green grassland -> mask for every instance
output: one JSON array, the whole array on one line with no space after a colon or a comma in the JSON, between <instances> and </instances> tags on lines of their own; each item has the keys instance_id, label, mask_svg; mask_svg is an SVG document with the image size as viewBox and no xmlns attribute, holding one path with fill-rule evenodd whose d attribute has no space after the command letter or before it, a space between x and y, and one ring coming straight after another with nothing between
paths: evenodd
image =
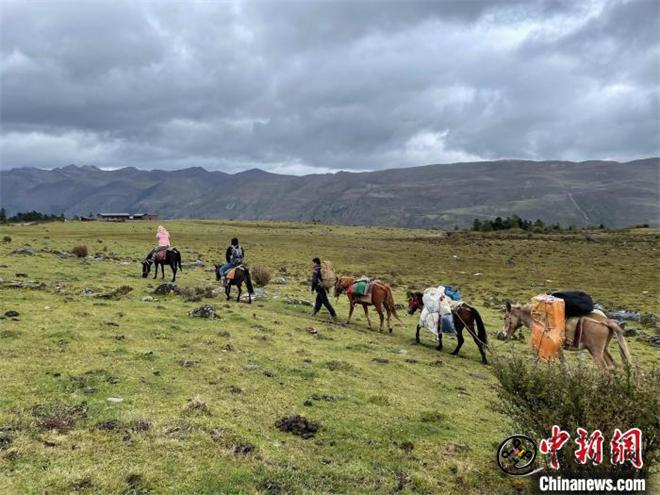
<instances>
[{"instance_id":1,"label":"green grassland","mask_svg":"<svg viewBox=\"0 0 660 495\"><path fill-rule=\"evenodd\" d=\"M501 474L494 463L496 446L513 430L508 418L494 411L497 382L469 339L458 358L449 354L456 342L445 337L445 351L436 351L430 334L423 333L422 345L413 344L416 320L401 309L392 334L370 331L359 308L351 325L332 323L324 312L312 319L310 306L294 302L314 301L308 285L312 256L332 260L339 274L366 275L391 282L396 302L404 305L406 291L443 283L459 285L464 298L482 311L496 356L504 359L513 352L531 355L527 342L499 343L494 335L502 326L502 300L524 301L544 291L579 287L607 306L658 314L658 230L543 235L470 233L257 222L172 221L166 224L185 261L204 260L206 267L185 267L176 280L181 288L217 288L211 264L222 260L228 240L237 234L246 248L248 264L270 267L274 278L285 276L288 283L266 285L267 298L249 305L214 297L192 302L179 295L154 295L158 281L141 278L139 261L152 246L155 224L62 223L0 227L0 237L11 236L11 242L0 243L0 311L17 310L19 317L0 319L0 493L123 493L127 494L294 493L491 493L532 492L526 481L515 481ZM278 418L300 413L321 426L315 437L306 440L275 428ZM646 368L658 362L658 350L645 342L642 336L628 338L635 363ZM105 259L62 257L53 252L81 244L87 245L92 256L99 252ZM189 310L212 303L220 316L213 320L189 317ZM115 299L99 297L125 285L134 290ZM342 322L348 313L344 297L335 303ZM37 288L10 287L13 281L37 283ZM34 255L12 254L15 249L29 245ZM638 330L653 335L654 329L633 323ZM108 403L110 397L123 398L122 403Z\"/></svg>"}]
</instances>

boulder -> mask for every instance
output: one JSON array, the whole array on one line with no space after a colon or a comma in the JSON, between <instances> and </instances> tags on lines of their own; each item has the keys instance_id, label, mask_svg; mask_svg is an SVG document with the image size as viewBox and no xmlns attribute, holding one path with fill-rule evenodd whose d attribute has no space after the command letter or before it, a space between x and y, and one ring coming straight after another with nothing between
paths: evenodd
<instances>
[{"instance_id":1,"label":"boulder","mask_svg":"<svg viewBox=\"0 0 660 495\"><path fill-rule=\"evenodd\" d=\"M188 315L192 317L196 317L203 318L213 319L217 317L214 305L209 305L207 304L195 309L189 311Z\"/></svg>"},{"instance_id":2,"label":"boulder","mask_svg":"<svg viewBox=\"0 0 660 495\"><path fill-rule=\"evenodd\" d=\"M179 289L175 283L163 283L154 289L154 293L161 295L167 295L171 293L178 293Z\"/></svg>"}]
</instances>

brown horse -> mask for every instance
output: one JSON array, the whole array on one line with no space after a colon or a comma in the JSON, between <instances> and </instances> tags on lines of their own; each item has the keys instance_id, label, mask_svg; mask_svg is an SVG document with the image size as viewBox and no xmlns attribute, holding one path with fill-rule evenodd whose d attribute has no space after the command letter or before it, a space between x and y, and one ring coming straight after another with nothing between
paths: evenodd
<instances>
[{"instance_id":1,"label":"brown horse","mask_svg":"<svg viewBox=\"0 0 660 495\"><path fill-rule=\"evenodd\" d=\"M614 360L608 350L608 346L612 337L616 337L617 342L624 366L630 366L632 359L627 344L623 335L623 331L614 321L596 313L592 313L586 317L582 317L582 332L581 337L575 346L564 345L564 349L571 351L588 350L598 368L604 371L609 371L616 367ZM523 326L531 328L532 317L530 304L525 305L513 304L507 301L504 316L504 328L498 335L498 339L506 340L512 337L517 329ZM560 353L560 360L565 364L563 353Z\"/></svg>"},{"instance_id":2,"label":"brown horse","mask_svg":"<svg viewBox=\"0 0 660 495\"><path fill-rule=\"evenodd\" d=\"M452 310L453 321L457 339L457 345L455 349L451 354L457 356L464 342L462 331L465 327L473 338L480 351L483 364L488 364L484 349L487 344L487 335L484 323L478 311L474 308L464 303ZM422 292L408 292L408 314L412 315L418 310L422 310L424 306ZM442 350L443 346L442 341L442 333L438 328L438 341L437 350ZM420 324L418 323L416 330L416 342L420 344Z\"/></svg>"},{"instance_id":3,"label":"brown horse","mask_svg":"<svg viewBox=\"0 0 660 495\"><path fill-rule=\"evenodd\" d=\"M397 320L401 321L396 313L391 287L387 283L377 280L373 281L373 285L371 295L371 302L360 300L360 296L355 295L348 292L349 287L354 284L354 279L348 276L344 276L338 278L335 284L335 297L339 297L340 293L346 293L349 300L349 313L347 321L349 324L356 304L362 304L367 319L369 328L372 328L367 306L373 305L380 317L380 325L379 332L383 330L384 318L383 307L387 313L387 321L389 332L392 333L391 320L392 314Z\"/></svg>"}]
</instances>

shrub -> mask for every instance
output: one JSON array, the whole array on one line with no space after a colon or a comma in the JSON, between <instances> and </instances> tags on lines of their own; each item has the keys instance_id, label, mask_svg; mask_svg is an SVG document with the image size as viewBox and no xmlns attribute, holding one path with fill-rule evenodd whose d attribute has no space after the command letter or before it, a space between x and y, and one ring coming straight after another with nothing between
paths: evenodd
<instances>
[{"instance_id":1,"label":"shrub","mask_svg":"<svg viewBox=\"0 0 660 495\"><path fill-rule=\"evenodd\" d=\"M192 302L198 302L202 300L202 298L211 298L215 297L213 290L215 289L212 287L201 287L187 288L181 287L179 293L183 297L185 301Z\"/></svg>"},{"instance_id":2,"label":"shrub","mask_svg":"<svg viewBox=\"0 0 660 495\"><path fill-rule=\"evenodd\" d=\"M609 478L613 479L646 477L648 471L655 463L658 451L659 420L657 415L660 405L660 370L644 371L637 369L616 370L612 375L603 374L585 366L572 370L571 376L558 364L540 364L536 366L529 360L515 359L497 360L493 368L499 383L498 396L501 401L496 408L511 419L517 432L528 435L536 441L551 437L552 426L556 425L570 434L570 439L558 453L560 469L554 473L564 478ZM636 426L642 431L644 467L638 471L628 461L621 465L611 465L610 460L610 441L616 428L623 432ZM577 447L575 440L577 427L584 428L590 435L597 429L603 433L603 462L596 466L590 460L584 465L577 463L574 454Z\"/></svg>"},{"instance_id":3,"label":"shrub","mask_svg":"<svg viewBox=\"0 0 660 495\"><path fill-rule=\"evenodd\" d=\"M6 235L6 236L3 237L3 242L8 243L10 243L12 240L11 236Z\"/></svg>"},{"instance_id":4,"label":"shrub","mask_svg":"<svg viewBox=\"0 0 660 495\"><path fill-rule=\"evenodd\" d=\"M79 245L74 247L71 251L73 254L80 258L86 257L88 254L88 249L86 245Z\"/></svg>"},{"instance_id":5,"label":"shrub","mask_svg":"<svg viewBox=\"0 0 660 495\"><path fill-rule=\"evenodd\" d=\"M251 271L251 275L254 282L256 286L261 287L266 286L269 282L271 278L271 274L270 270L265 267L257 265L257 266L253 267Z\"/></svg>"}]
</instances>

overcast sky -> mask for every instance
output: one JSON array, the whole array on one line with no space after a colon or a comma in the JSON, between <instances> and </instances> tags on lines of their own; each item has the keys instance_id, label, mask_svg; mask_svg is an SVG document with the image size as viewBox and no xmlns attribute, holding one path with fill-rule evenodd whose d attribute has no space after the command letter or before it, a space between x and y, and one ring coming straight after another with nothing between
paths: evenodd
<instances>
[{"instance_id":1,"label":"overcast sky","mask_svg":"<svg viewBox=\"0 0 660 495\"><path fill-rule=\"evenodd\" d=\"M53 1L1 0L1 167L32 166L50 168L75 163L102 167L177 168L196 166L232 172L257 167L276 172L297 174L338 170L367 170L428 164L508 158L585 160L590 159L630 159L659 155L660 1L478 1L394 2L304 1L225 2Z\"/></svg>"}]
</instances>

